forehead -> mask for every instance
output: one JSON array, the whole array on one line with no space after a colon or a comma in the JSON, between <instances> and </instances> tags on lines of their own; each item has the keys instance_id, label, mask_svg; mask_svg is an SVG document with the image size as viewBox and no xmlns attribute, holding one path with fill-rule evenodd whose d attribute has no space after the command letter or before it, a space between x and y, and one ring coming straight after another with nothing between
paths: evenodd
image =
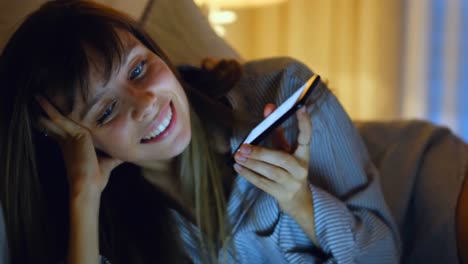
<instances>
[{"instance_id":1,"label":"forehead","mask_svg":"<svg viewBox=\"0 0 468 264\"><path fill-rule=\"evenodd\" d=\"M116 41L118 41L117 46L120 48L114 49L113 54L106 54L101 50L97 50L91 47L86 47L86 52L89 64L89 77L90 84L96 84L89 86L94 86L98 85L103 86L112 78L117 74L120 69L127 61L129 54L134 48L143 44L132 34L124 30L116 29L117 38Z\"/></svg>"},{"instance_id":2,"label":"forehead","mask_svg":"<svg viewBox=\"0 0 468 264\"><path fill-rule=\"evenodd\" d=\"M113 54L106 53L106 51L101 50L85 45L88 64L88 72L84 86L77 89L71 115L74 115L78 112L81 116L83 111L93 103L93 99L99 97L100 93L105 92L106 87L116 78L121 69L128 61L128 57L133 49L137 47L144 46L134 35L127 31L119 29L115 30L117 36L116 40L116 44L119 48L113 50ZM59 102L60 105L65 102Z\"/></svg>"}]
</instances>

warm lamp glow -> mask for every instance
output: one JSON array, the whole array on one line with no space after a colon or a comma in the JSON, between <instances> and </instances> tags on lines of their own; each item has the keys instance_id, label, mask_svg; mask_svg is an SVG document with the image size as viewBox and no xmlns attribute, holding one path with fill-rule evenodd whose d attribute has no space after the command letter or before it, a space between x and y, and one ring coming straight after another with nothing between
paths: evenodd
<instances>
[{"instance_id":1,"label":"warm lamp glow","mask_svg":"<svg viewBox=\"0 0 468 264\"><path fill-rule=\"evenodd\" d=\"M221 36L224 36L226 32L224 25L232 23L236 20L237 16L236 13L230 10L225 10L226 8L230 9L256 7L277 4L287 1L285 0L194 0L196 4L206 10L209 21L216 33Z\"/></svg>"},{"instance_id":2,"label":"warm lamp glow","mask_svg":"<svg viewBox=\"0 0 468 264\"><path fill-rule=\"evenodd\" d=\"M209 5L216 6L220 8L238 8L255 7L259 6L276 4L287 1L285 0L195 0L196 5Z\"/></svg>"},{"instance_id":3,"label":"warm lamp glow","mask_svg":"<svg viewBox=\"0 0 468 264\"><path fill-rule=\"evenodd\" d=\"M233 23L237 18L237 14L232 11L219 11L215 12L211 12L209 15L209 20L212 21L216 22L218 24L228 24Z\"/></svg>"}]
</instances>

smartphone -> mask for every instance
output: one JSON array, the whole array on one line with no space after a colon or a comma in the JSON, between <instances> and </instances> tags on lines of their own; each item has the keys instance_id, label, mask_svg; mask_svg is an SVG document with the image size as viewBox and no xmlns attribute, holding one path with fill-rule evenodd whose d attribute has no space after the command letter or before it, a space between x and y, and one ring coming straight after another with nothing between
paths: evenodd
<instances>
[{"instance_id":1,"label":"smartphone","mask_svg":"<svg viewBox=\"0 0 468 264\"><path fill-rule=\"evenodd\" d=\"M308 97L320 82L320 76L315 74L309 79L294 93L268 116L254 128L237 148L234 154L237 152L242 144L248 144L257 145L263 141L272 131L280 125L286 120L294 113L304 105Z\"/></svg>"}]
</instances>

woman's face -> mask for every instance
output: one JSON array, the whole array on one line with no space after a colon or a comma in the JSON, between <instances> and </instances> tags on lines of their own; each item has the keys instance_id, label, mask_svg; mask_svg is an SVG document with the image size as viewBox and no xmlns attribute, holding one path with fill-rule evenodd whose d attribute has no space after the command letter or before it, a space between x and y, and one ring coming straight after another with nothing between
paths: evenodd
<instances>
[{"instance_id":1,"label":"woman's face","mask_svg":"<svg viewBox=\"0 0 468 264\"><path fill-rule=\"evenodd\" d=\"M108 82L102 81L102 71L99 70L99 66L92 66L90 88L86 101L81 100L82 96L78 94L74 109L68 117L88 128L91 132L95 147L118 159L140 165L153 161L167 161L181 153L187 146L191 138L190 115L188 100L181 85L163 60L147 48L130 33L122 31L117 31L126 49L120 68L112 74Z\"/></svg>"}]
</instances>

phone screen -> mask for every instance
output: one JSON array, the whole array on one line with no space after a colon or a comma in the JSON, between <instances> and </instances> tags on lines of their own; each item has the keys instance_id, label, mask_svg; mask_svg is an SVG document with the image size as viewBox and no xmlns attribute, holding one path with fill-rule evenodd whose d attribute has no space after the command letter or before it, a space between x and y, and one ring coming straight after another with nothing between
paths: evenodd
<instances>
[{"instance_id":1,"label":"phone screen","mask_svg":"<svg viewBox=\"0 0 468 264\"><path fill-rule=\"evenodd\" d=\"M280 125L294 113L303 106L306 100L313 90L319 84L320 80L320 76L315 74L311 78L307 80L305 84L304 84L285 101L278 107L252 130L239 146L234 153L235 154L238 150L242 144L249 144L256 145L258 144L269 135L269 133Z\"/></svg>"}]
</instances>

